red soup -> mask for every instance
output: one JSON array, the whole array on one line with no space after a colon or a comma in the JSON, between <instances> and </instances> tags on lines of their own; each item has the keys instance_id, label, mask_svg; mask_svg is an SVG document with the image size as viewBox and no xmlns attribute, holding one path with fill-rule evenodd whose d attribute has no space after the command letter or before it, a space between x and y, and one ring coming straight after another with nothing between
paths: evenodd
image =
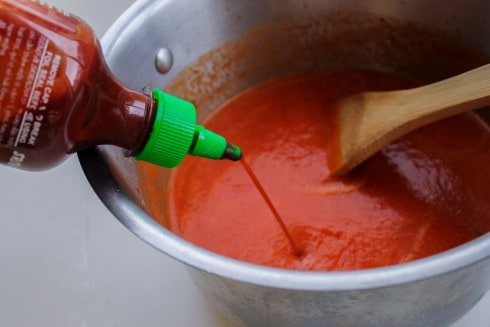
<instances>
[{"instance_id":1,"label":"red soup","mask_svg":"<svg viewBox=\"0 0 490 327\"><path fill-rule=\"evenodd\" d=\"M371 268L400 263L431 255L454 247L490 231L490 170L486 168L490 161L490 136L488 128L475 114L465 114L436 123L414 132L390 145L344 178L334 180L328 172L327 157L336 140L335 123L335 101L345 95L368 90L384 90L413 87L414 82L398 76L362 71L339 71L287 77L254 87L238 95L224 104L205 124L242 147L246 159L279 213L302 254L297 255L255 186L240 163L189 158L172 173L168 201L167 224L172 231L195 244L220 254L248 262L277 267L307 270L345 270Z\"/></svg>"}]
</instances>

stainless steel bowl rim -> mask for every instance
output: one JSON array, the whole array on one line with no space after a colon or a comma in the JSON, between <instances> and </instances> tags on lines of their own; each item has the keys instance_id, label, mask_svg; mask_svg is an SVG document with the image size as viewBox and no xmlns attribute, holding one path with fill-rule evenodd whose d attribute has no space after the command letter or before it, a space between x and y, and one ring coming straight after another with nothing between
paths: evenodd
<instances>
[{"instance_id":1,"label":"stainless steel bowl rim","mask_svg":"<svg viewBox=\"0 0 490 327\"><path fill-rule=\"evenodd\" d=\"M484 261L490 257L490 233L448 251L429 257L402 264L378 268L354 271L319 272L287 270L256 265L232 259L206 250L182 239L166 229L151 218L123 192L106 192L116 182L108 169L104 172L91 173L95 165L102 169L105 164L99 147L81 152L79 156L82 167L94 189L104 203L122 224L143 240L160 251L186 264L204 271L231 279L258 285L295 290L328 291L341 291L377 288L413 282L448 273ZM128 9L112 26L103 37L102 44L105 54L109 57L114 44L134 17L145 17L144 13L150 10L154 0L140 0Z\"/></svg>"}]
</instances>

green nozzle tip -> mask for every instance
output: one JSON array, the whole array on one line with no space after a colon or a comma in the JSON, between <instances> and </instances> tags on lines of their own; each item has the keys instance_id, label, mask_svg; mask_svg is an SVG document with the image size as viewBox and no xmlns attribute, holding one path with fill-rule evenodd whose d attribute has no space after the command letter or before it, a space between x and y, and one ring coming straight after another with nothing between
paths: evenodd
<instances>
[{"instance_id":1,"label":"green nozzle tip","mask_svg":"<svg viewBox=\"0 0 490 327\"><path fill-rule=\"evenodd\" d=\"M153 98L156 104L156 111L154 124L149 138L143 149L135 155L136 159L145 161L165 167L172 168L178 166L188 153L194 155L214 159L219 159L226 158L232 160L238 160L241 156L241 152L240 148L228 143L224 137L196 124L196 110L193 104L184 100L166 93L158 89L153 89Z\"/></svg>"},{"instance_id":2,"label":"green nozzle tip","mask_svg":"<svg viewBox=\"0 0 490 327\"><path fill-rule=\"evenodd\" d=\"M225 151L223 155L223 158L228 159L234 161L240 160L242 156L242 152L240 148L234 144L228 143L227 144Z\"/></svg>"},{"instance_id":3,"label":"green nozzle tip","mask_svg":"<svg viewBox=\"0 0 490 327\"><path fill-rule=\"evenodd\" d=\"M192 155L204 157L212 159L221 159L226 149L227 142L224 137L209 130L208 130L202 126L198 125L195 131L194 141L192 146L189 152Z\"/></svg>"},{"instance_id":4,"label":"green nozzle tip","mask_svg":"<svg viewBox=\"0 0 490 327\"><path fill-rule=\"evenodd\" d=\"M228 143L224 137L209 130L203 127L198 125L196 128L196 133L193 146L191 147L190 154L203 157L214 159L227 159L231 160L236 161L240 159L242 155L241 149L238 147L230 143Z\"/></svg>"}]
</instances>

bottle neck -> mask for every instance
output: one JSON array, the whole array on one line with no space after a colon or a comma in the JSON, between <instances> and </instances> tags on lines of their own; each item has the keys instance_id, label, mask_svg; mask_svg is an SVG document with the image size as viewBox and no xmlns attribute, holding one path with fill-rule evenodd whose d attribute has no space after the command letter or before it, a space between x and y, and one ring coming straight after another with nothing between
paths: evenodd
<instances>
[{"instance_id":1,"label":"bottle neck","mask_svg":"<svg viewBox=\"0 0 490 327\"><path fill-rule=\"evenodd\" d=\"M155 105L151 93L135 92L122 85L112 74L104 61L97 58L101 62L82 86L78 97L82 100L77 105L84 108L74 110L67 130L70 136L69 152L72 153L91 146L106 144L118 146L126 150L128 155L132 155L143 146L150 133L155 112Z\"/></svg>"},{"instance_id":2,"label":"bottle neck","mask_svg":"<svg viewBox=\"0 0 490 327\"><path fill-rule=\"evenodd\" d=\"M184 100L165 93L157 88L147 92L136 92L125 87L114 77L101 57L100 51L96 51L93 62L86 78L82 79L75 96L74 107L69 112L68 124L65 128L69 152L75 152L91 146L105 144L117 146L126 150L126 155L134 155L137 159L146 161L166 167L176 167L188 153L199 156L215 159L223 158L237 160L241 157L241 149L227 142L225 138L196 124L196 110L193 104Z\"/></svg>"}]
</instances>

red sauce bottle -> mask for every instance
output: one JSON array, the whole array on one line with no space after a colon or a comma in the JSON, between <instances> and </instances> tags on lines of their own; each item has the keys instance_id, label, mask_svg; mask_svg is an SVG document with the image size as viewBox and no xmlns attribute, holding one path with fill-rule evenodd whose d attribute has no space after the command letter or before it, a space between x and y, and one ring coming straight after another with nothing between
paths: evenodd
<instances>
[{"instance_id":1,"label":"red sauce bottle","mask_svg":"<svg viewBox=\"0 0 490 327\"><path fill-rule=\"evenodd\" d=\"M187 153L216 159L225 158L236 160L242 155L240 149L230 144L222 137L196 125L196 113L192 104L157 90L145 93L131 90L122 85L111 73L103 58L99 43L91 28L79 18L36 1L20 0L0 0L0 163L28 170L40 170L50 168L62 162L68 155L84 148L101 144L111 144L126 149L127 155L168 167L173 167L179 164Z\"/></svg>"}]
</instances>

